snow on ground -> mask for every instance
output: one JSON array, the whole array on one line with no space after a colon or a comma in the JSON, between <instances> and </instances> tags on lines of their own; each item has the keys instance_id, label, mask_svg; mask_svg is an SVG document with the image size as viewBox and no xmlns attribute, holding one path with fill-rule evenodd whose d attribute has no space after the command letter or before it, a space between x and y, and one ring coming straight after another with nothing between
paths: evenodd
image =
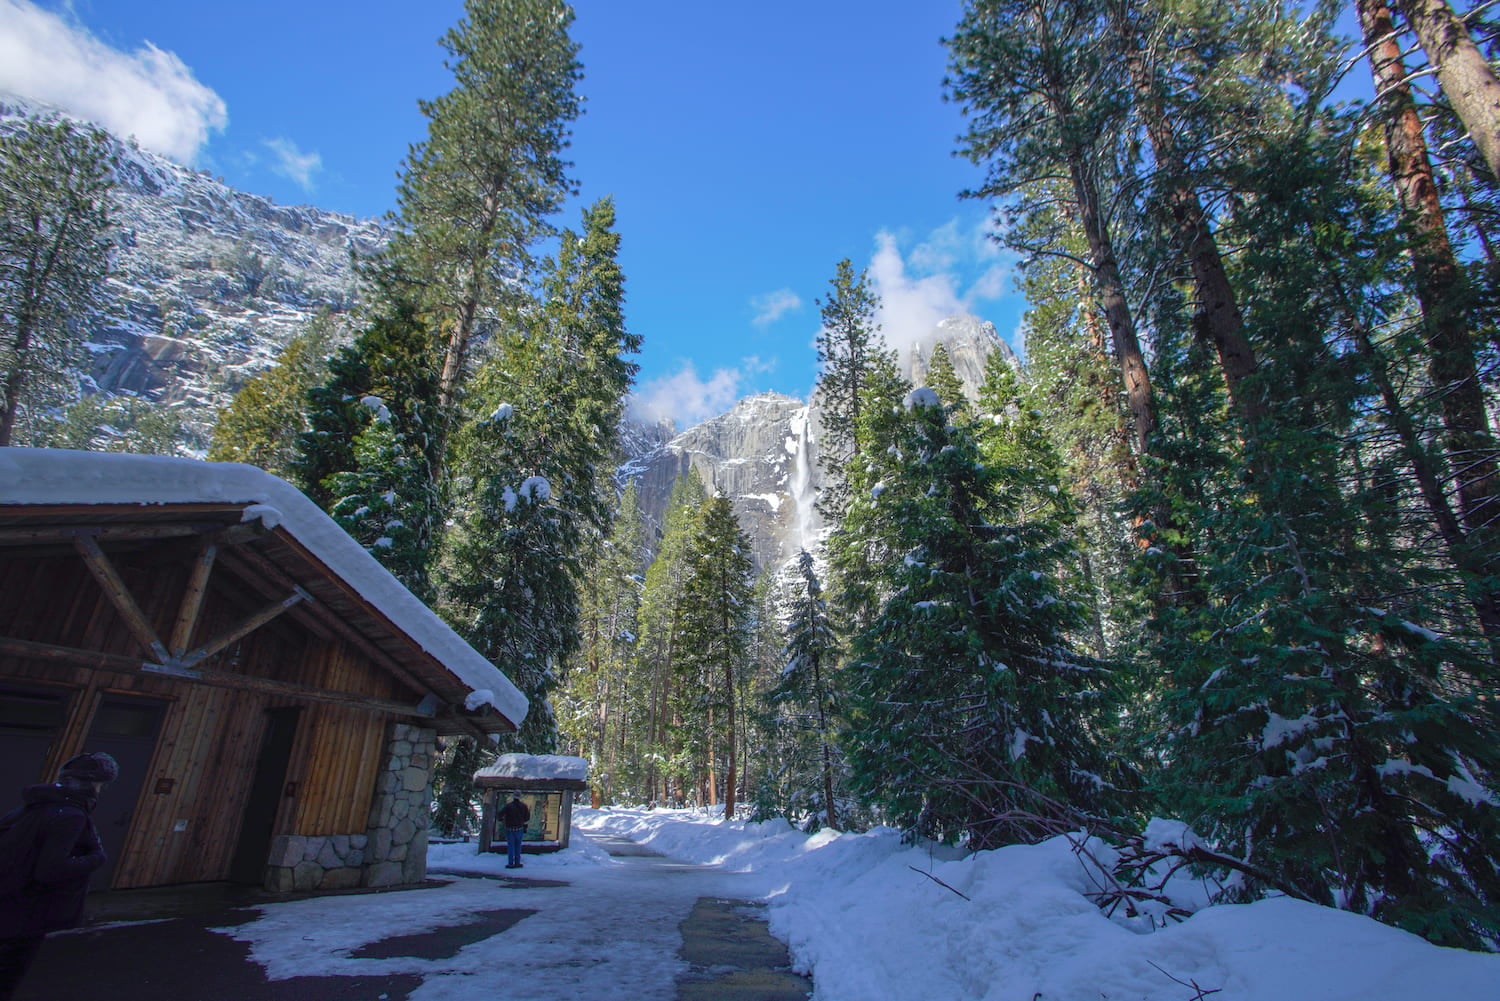
<instances>
[{"instance_id":1,"label":"snow on ground","mask_svg":"<svg viewBox=\"0 0 1500 1001\"><path fill-rule=\"evenodd\" d=\"M455 881L435 889L321 898L264 906L257 920L221 931L251 945L251 956L273 980L305 975L369 976L412 972L425 978L412 1001L491 1001L498 998L669 1001L686 966L678 957L679 925L700 896L768 899L771 930L789 944L797 970L813 976L815 1001L1192 1001L1200 988L1228 1001L1385 1001L1493 997L1500 978L1500 956L1443 949L1363 917L1286 899L1206 908L1184 922L1154 931L1106 918L1086 897L1090 878L1065 839L965 856L954 850L902 845L895 830L804 835L782 822L728 822L699 810L576 810L573 846L563 853L527 857L521 877L569 884L518 886L495 878L505 874L503 854L478 855L472 843L430 847L429 868ZM471 922L475 910L534 909L537 913L447 959L352 959L349 953L385 938ZM627 837L696 867L609 857L588 835Z\"/></svg>"},{"instance_id":2,"label":"snow on ground","mask_svg":"<svg viewBox=\"0 0 1500 1001\"><path fill-rule=\"evenodd\" d=\"M1081 999L1186 1001L1198 993L1185 982L1239 1001L1406 1001L1421 998L1492 997L1500 980L1500 956L1437 948L1412 935L1359 916L1286 899L1204 909L1184 922L1153 932L1107 919L1084 895L1092 885L1066 838L966 857L902 844L896 831L882 828L858 835L824 832L810 838L781 823L724 822L695 811L583 810L574 823L582 829L632 838L674 856L749 872L770 900L771 931L790 945L798 971L812 975L816 1001L873 1001L898 998L1070 1001ZM971 898L966 900L921 873L928 873Z\"/></svg>"},{"instance_id":3,"label":"snow on ground","mask_svg":"<svg viewBox=\"0 0 1500 1001\"><path fill-rule=\"evenodd\" d=\"M684 872L655 870L636 860L614 860L585 836L575 836L568 851L526 856L520 873L505 871L505 854L478 854L472 842L429 847L429 873L440 880L459 873L488 878L457 878L446 887L327 897L263 906L257 920L217 931L250 944L250 957L274 980L303 976L366 977L416 973L425 983L410 995L411 1001L489 1001L510 997L538 1001L672 1001L676 982L689 968L677 955L682 940L678 928L700 896L753 897L742 877L710 868ZM355 959L349 954L375 941L473 922L475 911L519 908L537 911L503 932L465 947L452 958L433 960L415 958ZM496 880L502 875L569 885L528 885Z\"/></svg>"}]
</instances>

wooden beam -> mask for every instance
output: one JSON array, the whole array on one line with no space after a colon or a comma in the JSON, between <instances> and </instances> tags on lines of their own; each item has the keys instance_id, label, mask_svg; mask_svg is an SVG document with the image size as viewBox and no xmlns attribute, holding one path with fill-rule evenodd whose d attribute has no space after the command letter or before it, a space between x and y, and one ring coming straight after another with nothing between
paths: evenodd
<instances>
[{"instance_id":1,"label":"wooden beam","mask_svg":"<svg viewBox=\"0 0 1500 1001\"><path fill-rule=\"evenodd\" d=\"M120 673L137 674L143 669L183 680L212 686L334 704L403 716L431 720L434 714L415 705L353 693L322 689L295 683L213 669L201 669L187 673L171 670L160 670L163 665L146 663L132 657L4 637L0 637L0 654Z\"/></svg>"},{"instance_id":2,"label":"wooden beam","mask_svg":"<svg viewBox=\"0 0 1500 1001\"><path fill-rule=\"evenodd\" d=\"M18 657L54 663L59 663L88 668L134 674L140 670L142 663L141 658L95 651L90 651L44 643L0 637L0 655Z\"/></svg>"},{"instance_id":3,"label":"wooden beam","mask_svg":"<svg viewBox=\"0 0 1500 1001\"><path fill-rule=\"evenodd\" d=\"M432 686L401 665L355 629L324 602L318 605L328 613L319 617L319 621L333 631L336 636L349 644L418 693L426 694L432 691ZM234 551L234 561L244 563L267 580L283 588L296 587L295 582L262 554L253 549L244 548Z\"/></svg>"},{"instance_id":4,"label":"wooden beam","mask_svg":"<svg viewBox=\"0 0 1500 1001\"><path fill-rule=\"evenodd\" d=\"M208 535L212 543L222 548L245 544L263 536L269 532L259 520L250 523L227 525L220 521L208 522L196 521L110 524L96 523L77 525L43 525L35 527L0 527L0 547L68 543L84 537L91 537L99 541L148 541Z\"/></svg>"},{"instance_id":5,"label":"wooden beam","mask_svg":"<svg viewBox=\"0 0 1500 1001\"><path fill-rule=\"evenodd\" d=\"M171 656L141 610L114 566L100 548L93 536L85 535L74 539L75 547L111 602L122 617L136 640L160 662L166 662Z\"/></svg>"},{"instance_id":6,"label":"wooden beam","mask_svg":"<svg viewBox=\"0 0 1500 1001\"><path fill-rule=\"evenodd\" d=\"M288 597L265 607L250 616L234 627L190 653L176 659L176 666L192 669L203 660L224 649L269 622L300 602L310 600L309 595L299 587Z\"/></svg>"},{"instance_id":7,"label":"wooden beam","mask_svg":"<svg viewBox=\"0 0 1500 1001\"><path fill-rule=\"evenodd\" d=\"M171 637L170 650L174 657L181 658L186 652L199 618L207 590L208 580L218 552L218 546L210 542L206 542L195 559Z\"/></svg>"},{"instance_id":8,"label":"wooden beam","mask_svg":"<svg viewBox=\"0 0 1500 1001\"><path fill-rule=\"evenodd\" d=\"M221 524L204 525L184 523L167 523L148 525L124 525L114 526L94 524L83 526L62 526L50 525L31 528L0 528L0 546L25 545L47 543L66 543L85 537L110 541L127 541L177 538L201 534L223 528Z\"/></svg>"}]
</instances>

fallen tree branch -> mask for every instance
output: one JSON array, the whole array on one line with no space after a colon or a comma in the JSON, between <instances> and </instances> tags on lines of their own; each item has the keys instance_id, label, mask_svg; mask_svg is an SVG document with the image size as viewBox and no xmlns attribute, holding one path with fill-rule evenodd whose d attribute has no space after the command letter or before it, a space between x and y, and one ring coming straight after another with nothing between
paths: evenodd
<instances>
[{"instance_id":1,"label":"fallen tree branch","mask_svg":"<svg viewBox=\"0 0 1500 1001\"><path fill-rule=\"evenodd\" d=\"M1147 963L1174 982L1197 992L1191 1001L1200 1001L1210 995L1222 992L1223 988L1205 989L1192 980L1184 981L1172 975L1154 962L1147 959Z\"/></svg>"},{"instance_id":2,"label":"fallen tree branch","mask_svg":"<svg viewBox=\"0 0 1500 1001\"><path fill-rule=\"evenodd\" d=\"M935 882L966 900L972 902L972 899L965 894L939 878L929 873L909 865L908 867L913 871L925 876Z\"/></svg>"}]
</instances>

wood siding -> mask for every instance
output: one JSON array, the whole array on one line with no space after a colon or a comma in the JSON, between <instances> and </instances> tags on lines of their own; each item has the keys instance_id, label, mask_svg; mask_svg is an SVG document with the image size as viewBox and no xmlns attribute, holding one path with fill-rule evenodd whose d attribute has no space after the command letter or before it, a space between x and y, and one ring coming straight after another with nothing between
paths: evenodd
<instances>
[{"instance_id":1,"label":"wood siding","mask_svg":"<svg viewBox=\"0 0 1500 1001\"><path fill-rule=\"evenodd\" d=\"M107 694L155 698L169 704L112 885L119 888L228 879L267 723L267 709L297 706L301 711L274 834L364 834L377 777L384 765L385 739L394 714L274 694L207 685L163 674L62 665L0 653L0 681L42 685L69 692L67 722L53 742L41 780L51 779L62 761L82 750L101 697ZM141 647L77 555L60 551L18 553L0 548L0 637L138 657ZM203 667L415 705L420 696L345 641L308 627L310 611L282 616L202 663ZM163 639L171 635L196 551L191 541L106 550L146 618ZM263 594L216 566L193 642L225 633L266 603Z\"/></svg>"}]
</instances>

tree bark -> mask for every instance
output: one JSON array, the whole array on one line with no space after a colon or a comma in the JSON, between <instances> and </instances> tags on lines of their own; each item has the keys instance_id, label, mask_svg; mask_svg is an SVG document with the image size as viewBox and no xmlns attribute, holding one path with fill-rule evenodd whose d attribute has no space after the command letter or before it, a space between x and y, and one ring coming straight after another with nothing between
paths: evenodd
<instances>
[{"instance_id":1,"label":"tree bark","mask_svg":"<svg viewBox=\"0 0 1500 1001\"><path fill-rule=\"evenodd\" d=\"M1395 0L1395 5L1414 30L1449 102L1463 123L1494 177L1500 180L1500 81L1469 33L1467 25L1457 16L1447 0Z\"/></svg>"},{"instance_id":2,"label":"tree bark","mask_svg":"<svg viewBox=\"0 0 1500 1001\"><path fill-rule=\"evenodd\" d=\"M1469 290L1451 245L1419 114L1410 91L1390 9L1383 0L1355 0L1378 94L1386 112L1385 132L1389 167L1412 238L1410 249L1418 301L1423 315L1428 353L1428 371L1439 399L1444 430L1443 441L1469 549L1481 575L1493 574L1500 564L1495 518L1500 509L1495 440L1490 429L1466 312Z\"/></svg>"},{"instance_id":3,"label":"tree bark","mask_svg":"<svg viewBox=\"0 0 1500 1001\"><path fill-rule=\"evenodd\" d=\"M1165 202L1183 259L1190 268L1199 304L1194 320L1197 331L1213 343L1230 400L1245 422L1247 435L1268 410L1262 397L1244 384L1258 366L1254 351L1243 331L1244 319L1197 190L1188 181L1188 171L1167 116L1133 32L1125 22L1123 12L1115 12L1127 54L1127 63L1160 177L1164 178Z\"/></svg>"}]
</instances>

